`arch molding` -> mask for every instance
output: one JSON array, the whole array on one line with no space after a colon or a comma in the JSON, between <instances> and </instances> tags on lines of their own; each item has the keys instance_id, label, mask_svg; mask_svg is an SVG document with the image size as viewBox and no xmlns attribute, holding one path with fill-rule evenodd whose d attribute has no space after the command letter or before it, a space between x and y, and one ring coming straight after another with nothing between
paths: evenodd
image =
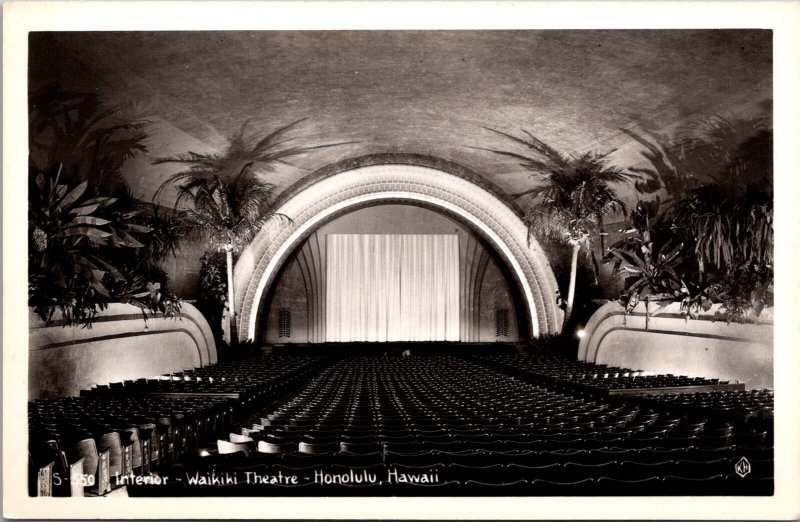
<instances>
[{"instance_id":1,"label":"arch molding","mask_svg":"<svg viewBox=\"0 0 800 522\"><path fill-rule=\"evenodd\" d=\"M379 204L383 201L405 201L440 209L458 218L478 231L505 259L519 284L529 321L531 337L558 332L561 325L561 312L556 303L556 281L544 252L535 240L528 242L527 228L516 211L494 193L458 175L436 168L411 164L379 164L353 167L306 184L278 203L276 211L292 218L290 225L271 224L263 228L242 253L234 268L234 283L236 291L237 326L240 339L256 339L259 309L264 295L273 283L282 265L297 246L332 215L369 204Z\"/></svg>"}]
</instances>

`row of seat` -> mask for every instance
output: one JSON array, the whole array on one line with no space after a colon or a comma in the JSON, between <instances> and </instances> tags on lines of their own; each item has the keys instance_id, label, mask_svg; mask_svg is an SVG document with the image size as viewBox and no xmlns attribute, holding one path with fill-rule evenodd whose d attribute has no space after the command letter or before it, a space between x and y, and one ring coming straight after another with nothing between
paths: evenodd
<instances>
[{"instance_id":1,"label":"row of seat","mask_svg":"<svg viewBox=\"0 0 800 522\"><path fill-rule=\"evenodd\" d=\"M718 475L698 479L668 476L663 478L653 477L637 480L628 480L604 477L596 479L587 478L576 482L561 482L543 479L525 480L499 484L491 484L479 481L449 481L434 483L385 482L377 486L348 483L327 484L305 481L294 484L271 484L242 481L223 485L193 484L187 486L185 482L170 482L168 486L152 487L141 485L130 485L128 491L130 496L165 497L193 496L200 497L367 497L488 497L493 496L510 497L635 496L768 496L774 493L774 482L770 479L755 479L743 481L732 475Z\"/></svg>"},{"instance_id":2,"label":"row of seat","mask_svg":"<svg viewBox=\"0 0 800 522\"><path fill-rule=\"evenodd\" d=\"M491 489L537 495L535 484L581 482L595 492L598 481L604 485L601 490L610 492L609 485L632 480L663 488L665 482L702 480L705 491L735 490L736 465L744 456L752 468L745 476L761 485L749 491L767 491L772 475L772 451L762 439L742 437L732 425L681 416L631 401L618 406L557 393L470 360L439 356L424 356L407 359L347 358L322 371L294 396L272 409L260 412L242 431L218 442L218 455L197 466L223 474L242 470L223 461L229 452L247 455L238 465L249 471L260 466L266 470L312 474L325 470L396 470L398 466L419 472L432 467L449 492L474 491L480 483ZM298 491L316 491L317 485L297 485Z\"/></svg>"},{"instance_id":3,"label":"row of seat","mask_svg":"<svg viewBox=\"0 0 800 522\"><path fill-rule=\"evenodd\" d=\"M504 452L511 451L550 451L558 449L573 450L586 450L610 447L635 449L653 447L670 449L693 448L714 449L730 447L753 449L762 449L765 444L746 444L736 445L730 442L730 437L672 437L648 433L635 433L626 437L618 436L611 438L586 438L571 436L557 436L546 438L532 438L525 440L504 440L500 439L478 440L460 440L456 439L440 440L422 439L373 443L346 443L348 442L302 440L298 442L280 442L257 440L255 446L261 453L289 453L296 452L312 454L325 454L343 451L352 454L369 454L392 451L402 453L425 451L457 452L470 451ZM252 440L249 436L235 439L232 434L229 440L235 444L245 444ZM218 442L218 448L227 441ZM763 440L763 435L756 440Z\"/></svg>"},{"instance_id":4,"label":"row of seat","mask_svg":"<svg viewBox=\"0 0 800 522\"><path fill-rule=\"evenodd\" d=\"M321 473L344 474L351 470L360 474L369 473L385 476L390 469L406 474L436 474L435 480L442 481L455 480L461 482L472 480L490 484L500 484L522 480L547 480L565 482L574 482L588 478L597 479L603 477L625 480L642 480L650 478L679 477L697 479L720 475L735 475L736 461L732 462L725 458L710 462L680 461L668 461L656 463L647 463L632 461L611 461L593 464L571 462L536 465L521 463L501 464L497 463L481 466L460 463L442 464L435 462L420 466L398 463L378 463L366 466L354 466L339 464L304 466L291 466L283 464L268 466L250 466L246 468L215 466L214 471L218 474L236 474L241 476L249 472L265 475L279 473L286 475L312 476ZM774 461L749 461L753 471L739 480L747 480L769 478L773 476Z\"/></svg>"},{"instance_id":5,"label":"row of seat","mask_svg":"<svg viewBox=\"0 0 800 522\"><path fill-rule=\"evenodd\" d=\"M570 395L601 399L624 391L672 388L714 388L744 390L744 385L739 383L735 384L714 379L667 374L652 374L643 371L579 361L566 362L557 357L535 353L521 354L501 354L472 355L473 358L514 376Z\"/></svg>"},{"instance_id":6,"label":"row of seat","mask_svg":"<svg viewBox=\"0 0 800 522\"><path fill-rule=\"evenodd\" d=\"M685 486L696 494L770 494L772 483L771 427L766 421L772 402L768 392L720 392L664 399L637 395L620 401L583 393L569 383L590 380L641 379L639 372L541 356L431 355L406 357L286 355L250 357L149 380L128 381L94 389L80 397L30 403L32 494L48 494L41 473L70 473L87 465L97 480L121 474L154 472L170 480L170 486L128 485L130 495L335 495L520 494L676 494ZM94 442L98 454L95 465L80 451L60 465L47 444L55 440L58 451L74 447L79 440ZM384 476L378 484L344 483L334 477L354 477L360 473ZM306 477L295 484L276 484L253 477L270 477L277 473ZM397 475L436 475L423 483L398 482ZM745 417L727 415L748 408L756 413ZM199 480L215 475L233 478L229 481ZM519 373L509 364L519 360Z\"/></svg>"},{"instance_id":7,"label":"row of seat","mask_svg":"<svg viewBox=\"0 0 800 522\"><path fill-rule=\"evenodd\" d=\"M103 494L113 487L112 478L121 475L142 475L181 459L187 453L214 440L231 428L235 404L228 400L219 398L176 400L149 397L135 398L69 397L30 403L28 416L29 436L29 461L33 470L29 484L31 495L48 494L60 496L83 495L83 489L92 494ZM66 476L72 476L87 488L74 487L74 481L65 480Z\"/></svg>"},{"instance_id":8,"label":"row of seat","mask_svg":"<svg viewBox=\"0 0 800 522\"><path fill-rule=\"evenodd\" d=\"M566 360L559 357L538 352L534 353L493 353L474 354L470 356L473 360L477 360L494 367L515 371L521 374L526 373L556 378L579 378L583 377L598 378L634 377L644 375L644 371L574 360Z\"/></svg>"},{"instance_id":9,"label":"row of seat","mask_svg":"<svg viewBox=\"0 0 800 522\"><path fill-rule=\"evenodd\" d=\"M389 450L370 453L351 453L345 450L321 454L295 451L279 453L253 452L253 445L246 442L236 442L235 451L222 450L215 454L207 454L199 460L203 465L210 466L220 463L224 465L239 462L249 465L279 465L295 467L311 467L317 465L339 464L358 467L386 463L391 463L412 466L459 464L478 466L501 464L547 465L557 463L597 464L626 461L650 464L672 461L713 462L722 460L737 461L742 457L755 461L768 461L773 459L773 448L751 448L737 447L715 448L665 448L661 447L625 448L609 446L596 449L519 450L503 451L471 450L451 451L431 449L405 453Z\"/></svg>"},{"instance_id":10,"label":"row of seat","mask_svg":"<svg viewBox=\"0 0 800 522\"><path fill-rule=\"evenodd\" d=\"M719 417L723 414L727 414L733 420L746 421L757 418L769 421L774 417L774 394L772 390L750 390L746 391L728 391L711 393L707 392L654 395L644 395L633 400L644 407L655 408L665 411L672 411L678 414L699 416L705 414L709 417L713 415Z\"/></svg>"},{"instance_id":11,"label":"row of seat","mask_svg":"<svg viewBox=\"0 0 800 522\"><path fill-rule=\"evenodd\" d=\"M772 494L772 461L753 461L754 472L743 477L735 472L735 464L725 459L712 462L672 461L647 463L629 461L583 464L570 462L533 465L515 463L478 466L457 463L445 465L434 463L423 466L415 466L398 463L383 463L358 467L334 464L303 467L280 464L265 465L242 459L223 461L217 458L213 464L185 468L170 475L170 496L196 495L231 496L242 494L269 496L317 495L321 496L426 495L550 495L554 494L577 495L742 495ZM130 493L161 495L165 494L164 488L139 488Z\"/></svg>"},{"instance_id":12,"label":"row of seat","mask_svg":"<svg viewBox=\"0 0 800 522\"><path fill-rule=\"evenodd\" d=\"M263 358L256 356L200 369L196 372L204 376L192 379L185 373L100 386L82 392L80 397L66 397L30 402L28 414L29 438L29 494L37 496L77 496L85 493L101 495L113 489L119 476L147 475L182 461L186 455L208 446L231 430L236 413L250 406L256 407L266 401L272 401L298 386L312 373L327 362L326 358L317 356ZM235 394L227 398L224 391L231 391Z\"/></svg>"},{"instance_id":13,"label":"row of seat","mask_svg":"<svg viewBox=\"0 0 800 522\"><path fill-rule=\"evenodd\" d=\"M306 451L329 451L340 444L360 445L368 452L377 445L404 445L411 447L425 443L477 449L493 449L544 443L564 447L571 443L584 447L599 447L614 441L640 447L652 444L653 440L665 439L666 446L726 446L732 442L732 427L705 426L704 422L686 423L684 419L634 409L616 408L563 396L501 376L487 377L485 369L448 361L448 371L471 377L484 391L452 393L463 381L453 381L440 371L438 381L427 382L425 372L436 365L438 358L424 358L426 366L412 379L420 386L413 397L406 396L413 385L393 377L405 391L395 395L405 404L419 402L423 397L425 404L400 411L387 399L381 386L370 384L371 402L359 403L363 388L357 388L348 380L355 368L363 368L364 361L345 361L332 367L282 408L244 430L243 434L264 442L265 451L295 451L300 443ZM482 412L501 413L497 416L480 418L466 416L463 407L477 400ZM325 393L327 387L337 387L348 402L345 408ZM537 404L536 411L529 407L522 410L506 406L510 400ZM369 378L374 368L353 377L358 382L378 382ZM381 371L391 374L398 363L386 363ZM754 436L740 442L753 445L758 442ZM492 412L492 405L503 404L503 410ZM327 397L307 403L305 397ZM435 393L429 392L433 385L440 386ZM538 412L547 412L549 417L537 416ZM446 386L450 393L443 392Z\"/></svg>"},{"instance_id":14,"label":"row of seat","mask_svg":"<svg viewBox=\"0 0 800 522\"><path fill-rule=\"evenodd\" d=\"M89 390L82 391L82 395L88 396L99 395L168 395L172 396L217 395L234 398L244 405L278 397L295 388L320 367L327 363L327 358L319 356L300 356L295 358L286 356L277 356L270 358L269 363L261 356L252 356L242 360L228 361L219 364L147 379L132 380L96 386Z\"/></svg>"}]
</instances>

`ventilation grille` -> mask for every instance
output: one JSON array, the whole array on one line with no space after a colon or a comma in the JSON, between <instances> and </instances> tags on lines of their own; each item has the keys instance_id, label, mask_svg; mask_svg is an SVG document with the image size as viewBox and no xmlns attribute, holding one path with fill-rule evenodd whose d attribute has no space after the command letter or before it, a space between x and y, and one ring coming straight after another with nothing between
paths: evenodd
<instances>
[{"instance_id":1,"label":"ventilation grille","mask_svg":"<svg viewBox=\"0 0 800 522\"><path fill-rule=\"evenodd\" d=\"M278 311L278 338L291 338L291 310L288 308L280 308Z\"/></svg>"},{"instance_id":2,"label":"ventilation grille","mask_svg":"<svg viewBox=\"0 0 800 522\"><path fill-rule=\"evenodd\" d=\"M507 337L508 335L509 324L508 317L508 308L495 309L495 321L496 337Z\"/></svg>"}]
</instances>

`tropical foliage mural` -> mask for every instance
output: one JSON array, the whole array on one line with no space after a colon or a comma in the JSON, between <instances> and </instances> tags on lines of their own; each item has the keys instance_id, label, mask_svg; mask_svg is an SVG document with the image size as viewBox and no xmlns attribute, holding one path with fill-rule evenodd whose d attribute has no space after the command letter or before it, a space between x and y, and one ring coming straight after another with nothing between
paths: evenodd
<instances>
[{"instance_id":1,"label":"tropical foliage mural","mask_svg":"<svg viewBox=\"0 0 800 522\"><path fill-rule=\"evenodd\" d=\"M179 225L154 206L144 204L131 194L121 175L124 164L136 156L145 154L148 122L143 120L128 121L122 114L122 107L104 107L96 94L65 91L56 86L48 86L30 96L30 128L28 238L29 305L45 320L51 320L57 310L63 323L89 326L97 314L111 302L126 302L138 306L146 318L146 312L176 315L180 310L180 299L167 289L167 276L159 266L169 251L173 253L180 240Z\"/></svg>"},{"instance_id":2,"label":"tropical foliage mural","mask_svg":"<svg viewBox=\"0 0 800 522\"><path fill-rule=\"evenodd\" d=\"M619 300L629 313L639 302L644 302L648 317L673 302L681 302L681 311L688 319L711 309L713 304L721 304L720 319L740 321L757 318L765 306L771 305L774 270L772 135L770 119L766 116L731 120L718 115L693 119L671 133L657 131L642 123L620 130L640 146L647 165L614 166L609 158L614 151L562 153L524 129L521 137L490 129L508 140L510 149L476 147L517 161L522 170L531 175L531 188L517 194L531 237L563 243L571 252L563 331L567 331L574 304L579 252L583 251L596 278L600 270L595 255L607 232L608 215L625 224L621 239L601 250L604 263L612 265L612 275L623 278L623 290ZM630 213L621 194L623 186L632 186L635 191Z\"/></svg>"},{"instance_id":3,"label":"tropical foliage mural","mask_svg":"<svg viewBox=\"0 0 800 522\"><path fill-rule=\"evenodd\" d=\"M643 145L651 167L636 169L647 181L636 186L643 194L666 193L667 204L661 204L660 198L639 203L627 233L631 236L610 248L608 260L615 262L615 269L628 275L622 301L629 310L640 300L664 303L680 301L686 317L695 317L715 303L722 304L722 318L729 321L758 317L765 306L772 304L772 286L774 278L773 185L772 133L769 118L763 117L733 120L715 116L691 121L670 136L645 130L640 134L627 130L627 134Z\"/></svg>"}]
</instances>

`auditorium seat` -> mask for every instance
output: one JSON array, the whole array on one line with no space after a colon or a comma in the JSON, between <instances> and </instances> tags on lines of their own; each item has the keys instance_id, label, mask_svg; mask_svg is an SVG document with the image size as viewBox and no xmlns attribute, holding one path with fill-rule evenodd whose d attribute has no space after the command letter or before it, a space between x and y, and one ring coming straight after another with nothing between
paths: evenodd
<instances>
[{"instance_id":1,"label":"auditorium seat","mask_svg":"<svg viewBox=\"0 0 800 522\"><path fill-rule=\"evenodd\" d=\"M682 437L680 436L674 436L670 435L661 441L661 446L666 448L685 449L697 447L699 443L699 437L695 436Z\"/></svg>"},{"instance_id":2,"label":"auditorium seat","mask_svg":"<svg viewBox=\"0 0 800 522\"><path fill-rule=\"evenodd\" d=\"M445 442L423 439L421 442L424 447L430 451L438 453L456 453L462 451L468 451L478 449L482 448L471 448L462 442L460 441L449 441Z\"/></svg>"},{"instance_id":3,"label":"auditorium seat","mask_svg":"<svg viewBox=\"0 0 800 522\"><path fill-rule=\"evenodd\" d=\"M388 494L396 496L452 496L459 493L459 489L460 483L456 481L451 480L434 483L393 483L388 488Z\"/></svg>"},{"instance_id":4,"label":"auditorium seat","mask_svg":"<svg viewBox=\"0 0 800 522\"><path fill-rule=\"evenodd\" d=\"M407 442L388 442L384 441L382 445L383 451L384 453L411 454L423 452L430 452L432 448L432 444L422 440L413 439Z\"/></svg>"},{"instance_id":5,"label":"auditorium seat","mask_svg":"<svg viewBox=\"0 0 800 522\"><path fill-rule=\"evenodd\" d=\"M733 472L734 468L734 464L727 457L713 460L703 460L699 461L693 460L680 460L676 462L675 471L677 476L692 477L701 477L718 474L723 475Z\"/></svg>"},{"instance_id":6,"label":"auditorium seat","mask_svg":"<svg viewBox=\"0 0 800 522\"><path fill-rule=\"evenodd\" d=\"M328 440L321 442L310 442L302 441L299 443L298 450L300 453L315 454L315 455L322 454L331 454L339 450L339 443L333 440Z\"/></svg>"},{"instance_id":7,"label":"auditorium seat","mask_svg":"<svg viewBox=\"0 0 800 522\"><path fill-rule=\"evenodd\" d=\"M661 478L665 476L676 474L676 466L674 461L651 461L647 459L632 461L625 461L621 462L616 473L610 473L605 475L605 477L629 480L637 480L646 479L650 477L656 477Z\"/></svg>"},{"instance_id":8,"label":"auditorium seat","mask_svg":"<svg viewBox=\"0 0 800 522\"><path fill-rule=\"evenodd\" d=\"M249 436L240 435L232 432L229 436L229 441L233 443L254 443L254 439Z\"/></svg>"},{"instance_id":9,"label":"auditorium seat","mask_svg":"<svg viewBox=\"0 0 800 522\"><path fill-rule=\"evenodd\" d=\"M130 447L130 455L131 461L130 466L133 471L141 470L142 462L142 442L140 438L140 431L137 427L131 426L121 426L117 429L121 435L126 437L126 439L123 443L123 448Z\"/></svg>"},{"instance_id":10,"label":"auditorium seat","mask_svg":"<svg viewBox=\"0 0 800 522\"><path fill-rule=\"evenodd\" d=\"M458 494L481 496L519 496L529 494L528 483L525 479L513 480L508 480L489 482L481 480L468 480L462 483L463 487L454 492Z\"/></svg>"},{"instance_id":11,"label":"auditorium seat","mask_svg":"<svg viewBox=\"0 0 800 522\"><path fill-rule=\"evenodd\" d=\"M93 476L97 474L99 458L97 446L94 437L88 437L76 442L74 448L78 456L83 459L83 469L85 474Z\"/></svg>"},{"instance_id":12,"label":"auditorium seat","mask_svg":"<svg viewBox=\"0 0 800 522\"><path fill-rule=\"evenodd\" d=\"M280 462L285 465L289 465L295 467L301 467L305 468L318 465L330 465L335 463L336 457L336 453L332 452L318 453L297 452L283 453L280 457Z\"/></svg>"},{"instance_id":13,"label":"auditorium seat","mask_svg":"<svg viewBox=\"0 0 800 522\"><path fill-rule=\"evenodd\" d=\"M250 444L241 442L239 443L226 441L221 439L217 441L217 450L220 454L224 454L240 452L245 453L246 455L250 453Z\"/></svg>"},{"instance_id":14,"label":"auditorium seat","mask_svg":"<svg viewBox=\"0 0 800 522\"><path fill-rule=\"evenodd\" d=\"M625 496L652 496L664 494L664 488L662 482L658 477L650 476L651 477L633 478L599 477L596 481L596 493L604 495Z\"/></svg>"},{"instance_id":15,"label":"auditorium seat","mask_svg":"<svg viewBox=\"0 0 800 522\"><path fill-rule=\"evenodd\" d=\"M726 483L724 475L718 474L710 474L702 476L677 476L669 475L662 478L664 494L672 496L697 495L710 495L731 494L726 489Z\"/></svg>"},{"instance_id":16,"label":"auditorium seat","mask_svg":"<svg viewBox=\"0 0 800 522\"><path fill-rule=\"evenodd\" d=\"M36 497L49 497L53 496L53 469L55 462L37 463L29 456L29 477L28 484L29 496Z\"/></svg>"},{"instance_id":17,"label":"auditorium seat","mask_svg":"<svg viewBox=\"0 0 800 522\"><path fill-rule=\"evenodd\" d=\"M384 456L382 452L367 453L353 454L345 452L334 453L331 459L331 463L352 467L358 467L367 466L384 462Z\"/></svg>"},{"instance_id":18,"label":"auditorium seat","mask_svg":"<svg viewBox=\"0 0 800 522\"><path fill-rule=\"evenodd\" d=\"M289 452L294 450L298 445L293 442L271 442L260 440L257 444L257 451L263 453L284 453Z\"/></svg>"},{"instance_id":19,"label":"auditorium seat","mask_svg":"<svg viewBox=\"0 0 800 522\"><path fill-rule=\"evenodd\" d=\"M734 456L735 449L731 447L712 448L706 447L697 447L691 449L688 453L687 460L700 461L715 461L724 458L730 458Z\"/></svg>"},{"instance_id":20,"label":"auditorium seat","mask_svg":"<svg viewBox=\"0 0 800 522\"><path fill-rule=\"evenodd\" d=\"M399 432L388 432L379 431L376 437L380 441L381 447L385 449L385 445L408 444L412 444L419 439L417 435L412 432L403 432L402 434Z\"/></svg>"},{"instance_id":21,"label":"auditorium seat","mask_svg":"<svg viewBox=\"0 0 800 522\"><path fill-rule=\"evenodd\" d=\"M541 479L536 479L531 482L528 490L532 495L543 496L568 496L591 495L596 494L595 481L590 478L573 481L560 481Z\"/></svg>"},{"instance_id":22,"label":"auditorium seat","mask_svg":"<svg viewBox=\"0 0 800 522\"><path fill-rule=\"evenodd\" d=\"M381 446L377 443L377 438L371 438L368 437L360 439L366 441L362 442L354 442L350 440L342 440L339 444L339 451L346 454L353 455L358 455L373 454L382 450Z\"/></svg>"},{"instance_id":23,"label":"auditorium seat","mask_svg":"<svg viewBox=\"0 0 800 522\"><path fill-rule=\"evenodd\" d=\"M538 465L531 463L523 464L515 463L511 463L506 466L505 471L510 480L524 479L529 482L538 479L556 480L565 478L569 475L565 471L564 466L560 463L553 463Z\"/></svg>"},{"instance_id":24,"label":"auditorium seat","mask_svg":"<svg viewBox=\"0 0 800 522\"><path fill-rule=\"evenodd\" d=\"M111 477L121 475L123 470L122 465L122 447L120 437L118 432L112 431L96 437L97 443L97 448L98 452L109 451L109 472Z\"/></svg>"},{"instance_id":25,"label":"auditorium seat","mask_svg":"<svg viewBox=\"0 0 800 522\"><path fill-rule=\"evenodd\" d=\"M704 433L698 440L698 445L702 448L718 449L726 448L730 447L731 435L708 435Z\"/></svg>"},{"instance_id":26,"label":"auditorium seat","mask_svg":"<svg viewBox=\"0 0 800 522\"><path fill-rule=\"evenodd\" d=\"M503 465L519 457L519 455L500 454L482 451L466 451L454 453L438 452L432 455L432 460L440 461L446 463L468 467L484 467L498 464Z\"/></svg>"},{"instance_id":27,"label":"auditorium seat","mask_svg":"<svg viewBox=\"0 0 800 522\"><path fill-rule=\"evenodd\" d=\"M508 472L506 467L501 464L494 464L486 466L476 466L453 463L444 468L439 472L448 478L463 483L467 481L477 481L490 484L501 483L505 481L514 480ZM420 469L428 469L424 467Z\"/></svg>"},{"instance_id":28,"label":"auditorium seat","mask_svg":"<svg viewBox=\"0 0 800 522\"><path fill-rule=\"evenodd\" d=\"M768 433L767 430L758 430L755 428L751 428L746 431L744 430L737 431L734 441L735 445L740 448L747 448L760 449L765 447Z\"/></svg>"},{"instance_id":29,"label":"auditorium seat","mask_svg":"<svg viewBox=\"0 0 800 522\"><path fill-rule=\"evenodd\" d=\"M609 462L592 464L576 462L568 462L563 465L564 476L579 479L588 478L597 479L604 476L612 476L617 473L620 468L619 462L613 461Z\"/></svg>"},{"instance_id":30,"label":"auditorium seat","mask_svg":"<svg viewBox=\"0 0 800 522\"><path fill-rule=\"evenodd\" d=\"M439 452L436 453L428 451L422 450L412 453L399 453L389 450L384 453L384 461L388 464L416 467L443 465L449 461L446 454Z\"/></svg>"}]
</instances>

